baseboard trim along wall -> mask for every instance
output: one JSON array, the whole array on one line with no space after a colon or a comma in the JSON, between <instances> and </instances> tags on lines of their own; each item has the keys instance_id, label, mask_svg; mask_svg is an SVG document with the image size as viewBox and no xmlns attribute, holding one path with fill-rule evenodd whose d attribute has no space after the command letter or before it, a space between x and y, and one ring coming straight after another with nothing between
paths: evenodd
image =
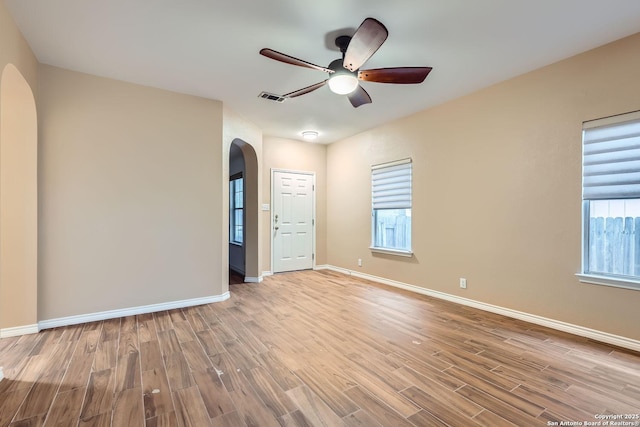
<instances>
[{"instance_id":1,"label":"baseboard trim along wall","mask_svg":"<svg viewBox=\"0 0 640 427\"><path fill-rule=\"evenodd\" d=\"M24 335L29 334L38 333L39 331L37 323L32 325L27 325L23 326L0 329L0 338L5 338Z\"/></svg>"},{"instance_id":2,"label":"baseboard trim along wall","mask_svg":"<svg viewBox=\"0 0 640 427\"><path fill-rule=\"evenodd\" d=\"M40 321L38 324L39 330L72 325L77 324L104 320L135 315L182 308L224 301L230 298L230 293L226 292L221 295L190 299L150 305L113 310L87 314Z\"/></svg>"},{"instance_id":3,"label":"baseboard trim along wall","mask_svg":"<svg viewBox=\"0 0 640 427\"><path fill-rule=\"evenodd\" d=\"M263 271L261 276L257 277L245 277L244 280L245 283L261 283L264 279L264 277L270 276L274 274L270 271Z\"/></svg>"},{"instance_id":4,"label":"baseboard trim along wall","mask_svg":"<svg viewBox=\"0 0 640 427\"><path fill-rule=\"evenodd\" d=\"M330 265L323 265L321 266L316 266L316 270L326 269L395 287L444 300L479 309L547 327L609 344L636 351L640 351L640 341L560 321L532 314L477 301L441 292L428 289L405 283L371 275L343 268Z\"/></svg>"}]
</instances>

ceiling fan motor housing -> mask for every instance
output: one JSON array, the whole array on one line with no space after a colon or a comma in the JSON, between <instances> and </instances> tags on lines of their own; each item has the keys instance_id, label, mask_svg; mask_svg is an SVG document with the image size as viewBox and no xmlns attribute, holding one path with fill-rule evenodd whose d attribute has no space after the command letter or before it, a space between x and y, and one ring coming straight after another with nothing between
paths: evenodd
<instances>
[{"instance_id":1,"label":"ceiling fan motor housing","mask_svg":"<svg viewBox=\"0 0 640 427\"><path fill-rule=\"evenodd\" d=\"M350 42L352 37L350 36L345 35L341 36L338 36L335 40L335 44L340 50L343 54L344 57L344 55Z\"/></svg>"},{"instance_id":2,"label":"ceiling fan motor housing","mask_svg":"<svg viewBox=\"0 0 640 427\"><path fill-rule=\"evenodd\" d=\"M327 68L334 71L334 74L351 74L357 77L357 71L353 71L353 72L347 69L343 66L343 60L341 59L336 59L329 64Z\"/></svg>"}]
</instances>

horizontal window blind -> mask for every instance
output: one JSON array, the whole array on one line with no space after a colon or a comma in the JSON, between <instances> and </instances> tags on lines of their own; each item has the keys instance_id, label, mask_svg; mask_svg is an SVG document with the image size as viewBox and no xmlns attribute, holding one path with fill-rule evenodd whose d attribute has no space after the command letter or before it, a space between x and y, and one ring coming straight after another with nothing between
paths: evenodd
<instances>
[{"instance_id":1,"label":"horizontal window blind","mask_svg":"<svg viewBox=\"0 0 640 427\"><path fill-rule=\"evenodd\" d=\"M640 118L636 112L631 115L624 115L604 121L598 127L598 123L588 122L583 126L583 200L636 198L640 197Z\"/></svg>"},{"instance_id":2,"label":"horizontal window blind","mask_svg":"<svg viewBox=\"0 0 640 427\"><path fill-rule=\"evenodd\" d=\"M378 165L372 167L372 203L373 209L406 209L411 208L411 184L412 166L411 159L406 159L400 161Z\"/></svg>"}]
</instances>

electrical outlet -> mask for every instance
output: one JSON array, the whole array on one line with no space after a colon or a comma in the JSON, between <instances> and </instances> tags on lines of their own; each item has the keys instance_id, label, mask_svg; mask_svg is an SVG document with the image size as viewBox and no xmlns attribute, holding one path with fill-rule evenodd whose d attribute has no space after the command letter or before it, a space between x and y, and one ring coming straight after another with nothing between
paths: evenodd
<instances>
[{"instance_id":1,"label":"electrical outlet","mask_svg":"<svg viewBox=\"0 0 640 427\"><path fill-rule=\"evenodd\" d=\"M465 278L460 278L459 281L460 288L466 289L467 287L467 279Z\"/></svg>"},{"instance_id":2,"label":"electrical outlet","mask_svg":"<svg viewBox=\"0 0 640 427\"><path fill-rule=\"evenodd\" d=\"M362 267L362 259L358 259L358 260L357 262L359 267Z\"/></svg>"}]
</instances>

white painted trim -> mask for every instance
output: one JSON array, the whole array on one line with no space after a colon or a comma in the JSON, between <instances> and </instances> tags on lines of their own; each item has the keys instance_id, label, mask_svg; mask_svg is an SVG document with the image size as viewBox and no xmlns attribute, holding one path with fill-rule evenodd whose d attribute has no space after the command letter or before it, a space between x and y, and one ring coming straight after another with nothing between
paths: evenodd
<instances>
[{"instance_id":1,"label":"white painted trim","mask_svg":"<svg viewBox=\"0 0 640 427\"><path fill-rule=\"evenodd\" d=\"M230 294L228 291L220 295L182 300L123 309L119 309L87 314L40 321L38 325L41 329L46 329L77 324L104 320L135 315L182 308L224 301L230 298Z\"/></svg>"},{"instance_id":2,"label":"white painted trim","mask_svg":"<svg viewBox=\"0 0 640 427\"><path fill-rule=\"evenodd\" d=\"M397 281L383 278L335 266L327 265L327 269L403 289L444 300L494 313L521 320L587 338L636 351L640 351L640 341L629 338L600 331L569 323L486 303L437 291L432 290Z\"/></svg>"},{"instance_id":3,"label":"white painted trim","mask_svg":"<svg viewBox=\"0 0 640 427\"><path fill-rule=\"evenodd\" d=\"M250 277L246 276L244 279L244 282L247 283L259 283L263 281L263 277L262 276L256 277Z\"/></svg>"},{"instance_id":4,"label":"white painted trim","mask_svg":"<svg viewBox=\"0 0 640 427\"><path fill-rule=\"evenodd\" d=\"M5 338L30 334L38 333L40 329L38 324L32 324L34 325L29 325L0 329L0 338Z\"/></svg>"},{"instance_id":5,"label":"white painted trim","mask_svg":"<svg viewBox=\"0 0 640 427\"><path fill-rule=\"evenodd\" d=\"M398 250L385 248L375 247L371 246L373 247L369 247L370 251L376 253L406 257L413 257L413 252L411 251Z\"/></svg>"},{"instance_id":6,"label":"white painted trim","mask_svg":"<svg viewBox=\"0 0 640 427\"><path fill-rule=\"evenodd\" d=\"M262 273L262 277L272 276L274 273L271 271L263 271Z\"/></svg>"},{"instance_id":7,"label":"white painted trim","mask_svg":"<svg viewBox=\"0 0 640 427\"><path fill-rule=\"evenodd\" d=\"M3 370L2 366L1 368L0 366L0 381L2 381L4 377Z\"/></svg>"},{"instance_id":8,"label":"white painted trim","mask_svg":"<svg viewBox=\"0 0 640 427\"><path fill-rule=\"evenodd\" d=\"M619 278L612 276L605 276L579 273L575 275L578 277L580 282L598 285L616 287L625 289L636 290L640 290L640 280L636 280L632 278Z\"/></svg>"}]
</instances>

